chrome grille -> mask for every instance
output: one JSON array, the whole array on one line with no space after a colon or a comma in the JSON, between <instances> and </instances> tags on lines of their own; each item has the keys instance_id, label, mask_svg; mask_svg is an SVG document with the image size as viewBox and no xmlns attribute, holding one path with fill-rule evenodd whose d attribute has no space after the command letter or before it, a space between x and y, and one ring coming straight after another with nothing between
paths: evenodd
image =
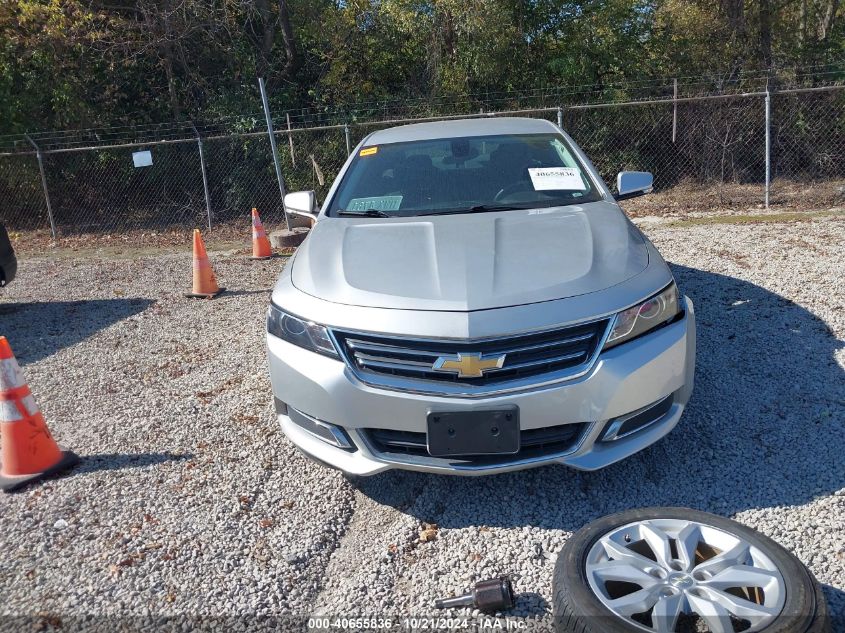
<instances>
[{"instance_id":1,"label":"chrome grille","mask_svg":"<svg viewBox=\"0 0 845 633\"><path fill-rule=\"evenodd\" d=\"M591 359L607 328L608 318L598 321L542 332L495 339L457 341L448 340L400 339L386 336L334 331L335 336L354 370L366 383L368 378L386 377L468 387L499 386L527 378L555 373L561 375L575 372ZM486 358L506 355L502 367L486 369L481 377L460 377L456 374L434 370L434 364L440 357L455 357L459 354L476 355Z\"/></svg>"}]
</instances>

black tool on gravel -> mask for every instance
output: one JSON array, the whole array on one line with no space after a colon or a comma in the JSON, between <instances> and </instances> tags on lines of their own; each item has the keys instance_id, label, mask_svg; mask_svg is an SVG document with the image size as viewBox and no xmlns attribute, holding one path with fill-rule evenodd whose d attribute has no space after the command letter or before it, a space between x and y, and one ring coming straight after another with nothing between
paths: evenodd
<instances>
[{"instance_id":1,"label":"black tool on gravel","mask_svg":"<svg viewBox=\"0 0 845 633\"><path fill-rule=\"evenodd\" d=\"M450 598L435 600L435 606L440 609L467 606L474 607L481 611L493 613L506 610L512 608L515 604L513 588L509 577L505 576L497 578L479 581L475 585L472 591L463 595Z\"/></svg>"}]
</instances>

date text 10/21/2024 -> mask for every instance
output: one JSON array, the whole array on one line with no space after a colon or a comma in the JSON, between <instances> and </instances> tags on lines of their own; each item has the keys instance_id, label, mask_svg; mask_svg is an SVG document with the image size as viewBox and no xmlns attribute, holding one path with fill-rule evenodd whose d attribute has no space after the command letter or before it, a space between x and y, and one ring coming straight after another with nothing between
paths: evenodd
<instances>
[{"instance_id":1,"label":"date text 10/21/2024","mask_svg":"<svg viewBox=\"0 0 845 633\"><path fill-rule=\"evenodd\" d=\"M451 617L402 617L398 618L382 617L316 617L308 619L307 626L308 630L322 630L397 631L414 631L441 630L448 631L452 630L473 631L517 631L528 630L529 622L523 619L506 617L485 617L473 618Z\"/></svg>"}]
</instances>

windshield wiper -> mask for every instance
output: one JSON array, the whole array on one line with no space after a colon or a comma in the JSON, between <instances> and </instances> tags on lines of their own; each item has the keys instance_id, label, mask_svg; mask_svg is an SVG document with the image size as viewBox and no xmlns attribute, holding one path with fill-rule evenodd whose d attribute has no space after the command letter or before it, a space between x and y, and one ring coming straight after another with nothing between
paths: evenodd
<instances>
[{"instance_id":1,"label":"windshield wiper","mask_svg":"<svg viewBox=\"0 0 845 633\"><path fill-rule=\"evenodd\" d=\"M493 212L515 210L523 209L527 208L523 206L503 205L476 205L469 208L468 211L473 213L482 212Z\"/></svg>"},{"instance_id":2,"label":"windshield wiper","mask_svg":"<svg viewBox=\"0 0 845 633\"><path fill-rule=\"evenodd\" d=\"M471 213L493 212L515 210L528 208L523 206L501 205L476 205L467 208L453 209L431 212L416 214L418 216L441 215Z\"/></svg>"},{"instance_id":3,"label":"windshield wiper","mask_svg":"<svg viewBox=\"0 0 845 633\"><path fill-rule=\"evenodd\" d=\"M340 216L350 216L373 217L378 217L383 218L392 217L391 215L380 210L372 208L367 208L369 209L359 211L357 210L340 210L335 213Z\"/></svg>"}]
</instances>

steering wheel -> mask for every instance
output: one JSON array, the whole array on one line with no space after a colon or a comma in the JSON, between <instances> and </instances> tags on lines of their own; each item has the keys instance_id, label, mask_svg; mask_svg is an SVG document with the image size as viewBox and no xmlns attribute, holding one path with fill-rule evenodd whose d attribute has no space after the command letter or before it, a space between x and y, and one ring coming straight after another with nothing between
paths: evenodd
<instances>
[{"instance_id":1,"label":"steering wheel","mask_svg":"<svg viewBox=\"0 0 845 633\"><path fill-rule=\"evenodd\" d=\"M499 202L512 194L522 191L526 191L531 189L531 183L527 181L521 181L507 186L500 190L494 197L494 202Z\"/></svg>"},{"instance_id":2,"label":"steering wheel","mask_svg":"<svg viewBox=\"0 0 845 633\"><path fill-rule=\"evenodd\" d=\"M534 167L542 167L542 162L533 158L527 161L520 171L525 179L507 186L500 190L494 197L494 201L498 202L515 193L523 191L530 191L534 189L532 183L531 185L529 168Z\"/></svg>"}]
</instances>

